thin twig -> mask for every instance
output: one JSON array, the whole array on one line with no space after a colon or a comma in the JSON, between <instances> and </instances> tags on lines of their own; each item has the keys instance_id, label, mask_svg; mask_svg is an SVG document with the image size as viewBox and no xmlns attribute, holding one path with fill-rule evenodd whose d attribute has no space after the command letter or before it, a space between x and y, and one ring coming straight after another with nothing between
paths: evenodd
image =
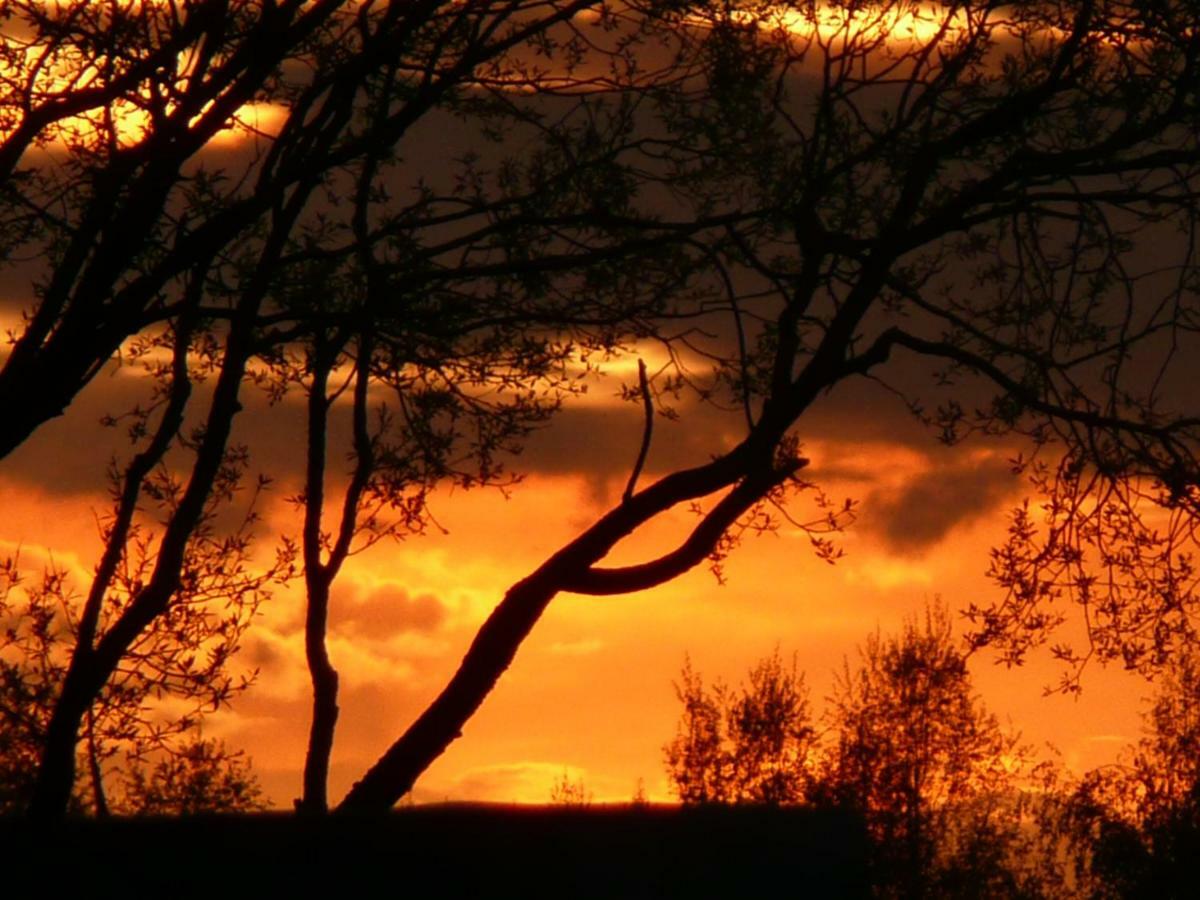
<instances>
[{"instance_id":1,"label":"thin twig","mask_svg":"<svg viewBox=\"0 0 1200 900\"><path fill-rule=\"evenodd\" d=\"M644 467L650 447L652 435L654 410L648 382L647 371L644 360L639 358L638 362L639 380L639 388L643 401L645 419L642 440L637 459L625 489L622 502L629 502L633 496L637 481Z\"/></svg>"}]
</instances>

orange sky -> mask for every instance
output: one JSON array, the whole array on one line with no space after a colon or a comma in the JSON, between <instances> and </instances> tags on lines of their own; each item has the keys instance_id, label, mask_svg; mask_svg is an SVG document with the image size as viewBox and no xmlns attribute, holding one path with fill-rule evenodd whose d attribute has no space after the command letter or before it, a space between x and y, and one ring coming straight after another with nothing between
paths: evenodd
<instances>
[{"instance_id":1,"label":"orange sky","mask_svg":"<svg viewBox=\"0 0 1200 900\"><path fill-rule=\"evenodd\" d=\"M819 709L842 659L876 626L888 632L938 594L954 606L993 590L984 577L988 547L1003 534L1005 512L1022 492L997 450L970 446L946 452L932 438L882 415L869 394L850 394L842 404L815 411L813 428L833 436L806 440L812 474L833 498L854 497L860 504L859 520L839 539L846 556L832 566L815 558L804 535L787 526L773 535L749 538L727 561L723 587L703 567L658 589L624 597L559 596L460 740L419 780L414 798L544 802L563 771L583 780L597 800L629 800L641 779L650 798L669 800L660 748L672 736L679 708L671 686L687 653L703 675L735 681L774 647L797 655ZM330 653L342 676L341 715L331 774L331 797L338 797L443 686L479 625L506 589L601 513L619 494L636 445L637 413L616 400L617 379L605 379L534 442L515 466L530 473L507 499L496 489L436 495L432 510L447 532L381 545L351 561L334 591ZM51 423L0 467L5 516L0 524L0 553L16 551L31 570L47 555L85 578L96 558L95 516L106 509L98 484L106 456L95 439L97 412L125 394L121 375L95 383L61 421ZM257 685L207 725L208 732L250 752L271 801L286 808L298 793L310 707L302 641L302 594L298 586L276 592L245 642L242 661L261 670ZM1050 740L1079 769L1107 762L1136 735L1142 682L1117 672L1091 671L1082 699L1040 696L1057 671L1042 655L1015 672L999 668L984 654L972 663L972 674L989 706L1037 745ZM298 446L277 423L301 421L286 409L276 417L257 463L280 477L266 515L272 532L298 533L298 516L282 499L296 491L299 462L279 449ZM666 547L689 527L691 515L681 510L619 551L630 560ZM650 468L692 455L683 423L659 422ZM607 477L570 467L609 440L612 463Z\"/></svg>"}]
</instances>

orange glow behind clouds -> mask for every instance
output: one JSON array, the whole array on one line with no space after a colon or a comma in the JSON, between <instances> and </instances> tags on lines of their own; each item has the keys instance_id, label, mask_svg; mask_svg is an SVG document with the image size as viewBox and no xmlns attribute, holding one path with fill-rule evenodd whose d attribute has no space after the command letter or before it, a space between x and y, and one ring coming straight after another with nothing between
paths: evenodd
<instances>
[{"instance_id":1,"label":"orange glow behind clouds","mask_svg":"<svg viewBox=\"0 0 1200 900\"><path fill-rule=\"evenodd\" d=\"M781 29L803 40L813 40L826 46L858 43L905 46L952 38L968 26L963 11L951 12L939 3L889 3L870 4L817 4L805 10L782 6L743 14L744 20L755 16L764 29ZM58 46L52 55L26 35L0 27L0 39L8 55L25 61L16 67L0 65L0 83L17 96L27 90L35 97L100 86L106 78L94 59L68 46ZM146 136L150 123L149 94L125 99L53 123L40 138L39 147L86 146L101 134L110 134L121 147L136 144ZM284 108L265 103L244 105L210 143L217 148L276 134L288 112ZM180 55L176 80L186 82L195 65L189 51ZM0 119L0 140L20 123ZM141 8L143 0L125 0L115 5L124 10ZM12 106L5 111L8 116L19 115Z\"/></svg>"},{"instance_id":2,"label":"orange glow behind clouds","mask_svg":"<svg viewBox=\"0 0 1200 900\"><path fill-rule=\"evenodd\" d=\"M814 558L806 536L791 530L748 540L727 560L725 587L701 568L657 589L625 597L558 596L519 653L515 663L455 744L417 784L417 800L471 799L544 803L556 778L582 779L597 800L628 801L641 781L651 799L670 800L660 754L680 712L671 687L686 654L706 677L738 682L753 663L777 646L805 669L817 711L832 687L832 673L876 627L888 632L938 594L956 605L991 589L981 575L989 546L1002 535L1003 522L981 521L952 535L925 558L897 558L855 530L842 537L847 555L833 567ZM330 792L338 797L441 689L484 618L506 590L603 510L590 485L577 478L533 478L506 501L497 493L458 494L438 501L435 512L451 533L380 548L358 559L336 596L331 651L343 681L342 721ZM1056 672L1043 658L1010 673L982 657L973 662L973 674L990 707L1037 745L1050 740L1063 751L1065 762L1079 769L1109 761L1136 734L1139 682L1112 672L1092 672L1082 701L1040 695ZM220 727L267 771L276 801L287 802L297 789L308 703L300 635L299 596L276 600L248 647L248 657L263 667L262 689L223 720ZM690 527L691 514L679 511L625 553L648 556ZM875 459L881 469L903 470L905 453ZM375 601L402 605L404 613L376 605Z\"/></svg>"},{"instance_id":3,"label":"orange glow behind clouds","mask_svg":"<svg viewBox=\"0 0 1200 900\"><path fill-rule=\"evenodd\" d=\"M102 60L67 43L60 43L51 48L9 23L0 25L0 39L6 60L21 60L16 64L0 61L0 85L14 98L31 97L35 107L40 98L47 99L68 93L103 87L109 76L100 68ZM43 149L90 146L102 134L123 147L135 145L145 138L150 128L152 98L147 87L139 95L129 96L54 122L39 137L38 146ZM275 134L287 115L286 109L268 103L251 103L243 106L211 140L209 145L220 148ZM20 103L6 103L0 115L0 141L19 127ZM174 78L178 84L185 84L195 68L194 52L188 51L180 55ZM141 8L141 0L105 3L124 13ZM169 113L176 106L168 101L163 111ZM44 6L61 8L64 4L46 2Z\"/></svg>"},{"instance_id":4,"label":"orange glow behind clouds","mask_svg":"<svg viewBox=\"0 0 1200 900\"><path fill-rule=\"evenodd\" d=\"M704 676L738 682L754 662L778 646L784 654L796 653L818 711L831 688L833 671L876 627L888 632L938 594L954 606L992 589L982 577L988 549L1005 527L994 514L954 531L924 556L897 556L872 537L864 519L839 539L847 555L834 566L815 559L806 536L790 528L748 540L726 560L724 587L702 568L655 590L623 597L558 596L519 653L515 663L455 744L417 784L418 801L451 799L545 802L556 779L582 780L598 801L628 801L642 782L650 799L670 800L660 749L673 733L679 709L672 687L686 653ZM331 796L338 797L441 689L485 617L507 588L594 519L620 492L602 498L591 481L565 476L531 478L507 500L497 492L458 492L436 498L433 511L449 532L377 547L353 560L335 588L329 644L342 681L341 716L332 770ZM298 791L310 705L302 642L302 592L299 585L275 594L246 640L242 662L260 669L257 686L208 723L207 731L249 751L274 803L287 808ZM975 680L990 707L1036 745L1052 740L1076 769L1107 762L1136 734L1139 682L1112 672L1092 671L1082 700L1040 696L1056 671L1042 656L1013 673L994 667L984 655L971 664ZM84 582L98 548L92 509L103 510L103 496L58 498L4 482L6 512L0 543L5 555L18 548L31 569L51 555ZM845 463L857 452L897 490L928 465L909 449L813 446L814 468L824 456ZM621 552L631 558L649 555L677 540L695 519L684 510L667 517ZM296 532L295 509L278 499L268 516L273 530ZM825 483L832 496L865 494L862 484ZM278 498L292 491L280 484Z\"/></svg>"},{"instance_id":5,"label":"orange glow behind clouds","mask_svg":"<svg viewBox=\"0 0 1200 900\"><path fill-rule=\"evenodd\" d=\"M967 26L966 14L959 10L952 13L941 4L901 2L844 5L836 4L815 4L810 10L784 6L754 14L763 27L782 29L804 40L815 40L823 44L841 44L862 41L886 41L899 44L924 44L944 34L950 38ZM750 22L752 14L744 14L741 18Z\"/></svg>"}]
</instances>

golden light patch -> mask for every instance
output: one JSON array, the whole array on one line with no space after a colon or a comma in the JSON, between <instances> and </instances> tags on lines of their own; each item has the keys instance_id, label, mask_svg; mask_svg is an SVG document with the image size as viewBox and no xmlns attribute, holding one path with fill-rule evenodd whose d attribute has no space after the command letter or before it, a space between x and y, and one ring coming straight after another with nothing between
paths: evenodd
<instances>
[{"instance_id":1,"label":"golden light patch","mask_svg":"<svg viewBox=\"0 0 1200 900\"><path fill-rule=\"evenodd\" d=\"M757 25L761 30L785 32L800 41L835 47L904 44L922 45L934 41L953 39L969 27L970 21L963 9L952 9L943 4L900 2L849 3L817 3L798 5L761 5L752 10L734 9L728 13L733 22ZM695 24L704 25L707 21L696 17Z\"/></svg>"},{"instance_id":2,"label":"golden light patch","mask_svg":"<svg viewBox=\"0 0 1200 900\"><path fill-rule=\"evenodd\" d=\"M599 652L605 648L605 642L594 638L571 641L557 641L549 645L548 651L553 654L561 656L584 656Z\"/></svg>"},{"instance_id":3,"label":"golden light patch","mask_svg":"<svg viewBox=\"0 0 1200 900\"><path fill-rule=\"evenodd\" d=\"M968 27L967 15L959 9L952 11L943 4L915 3L858 3L854 4L816 4L808 10L780 8L771 12L769 22L803 39L815 39L823 43L853 43L863 41L884 40L891 42L926 44L936 39L952 38Z\"/></svg>"},{"instance_id":4,"label":"golden light patch","mask_svg":"<svg viewBox=\"0 0 1200 900\"><path fill-rule=\"evenodd\" d=\"M886 590L902 586L932 587L935 582L934 575L924 563L911 563L900 560L888 559L873 559L854 567L848 572L847 581L853 585Z\"/></svg>"},{"instance_id":5,"label":"golden light patch","mask_svg":"<svg viewBox=\"0 0 1200 900\"><path fill-rule=\"evenodd\" d=\"M569 783L586 785L588 772L580 767L544 761L523 760L515 762L474 767L459 775L452 784L445 786L457 797L467 800L487 802L542 804L549 802L555 785L566 779Z\"/></svg>"},{"instance_id":6,"label":"golden light patch","mask_svg":"<svg viewBox=\"0 0 1200 900\"><path fill-rule=\"evenodd\" d=\"M54 40L31 32L26 23L13 17L0 25L0 81L7 96L0 108L0 142L23 126L29 109L50 108L63 99L83 97L91 90L97 94L96 104L54 120L39 132L32 146L37 153L94 152L108 146L123 148L138 145L154 130L156 120L172 115L179 107L170 95L183 91L194 76L198 59L196 48L187 48L178 55L173 71L156 70L157 81L144 81L110 99L102 99L108 86L120 77L122 60L69 40ZM249 140L275 136L288 114L287 108L276 104L253 102L244 105L225 121L206 146L216 149L238 146ZM106 21L132 19L146 6L162 6L166 3L116 2L109 0L91 27L101 29ZM63 20L72 15L77 3L47 2L41 4L55 20ZM211 112L215 102L210 102L188 122L193 126Z\"/></svg>"},{"instance_id":7,"label":"golden light patch","mask_svg":"<svg viewBox=\"0 0 1200 900\"><path fill-rule=\"evenodd\" d=\"M0 534L0 555L19 557L23 569L31 572L49 566L68 571L76 586L86 587L90 580L95 560L101 548L95 510L81 508L80 497L72 495L55 496L6 479L0 479L0 495L3 499L4 519ZM103 509L102 486L98 486L95 509Z\"/></svg>"}]
</instances>

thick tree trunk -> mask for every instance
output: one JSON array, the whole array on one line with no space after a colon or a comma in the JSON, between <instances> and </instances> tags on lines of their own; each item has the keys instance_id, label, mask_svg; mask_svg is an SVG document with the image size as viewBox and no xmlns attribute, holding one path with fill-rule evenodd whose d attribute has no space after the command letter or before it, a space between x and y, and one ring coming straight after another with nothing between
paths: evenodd
<instances>
[{"instance_id":1,"label":"thick tree trunk","mask_svg":"<svg viewBox=\"0 0 1200 900\"><path fill-rule=\"evenodd\" d=\"M75 748L81 716L60 706L52 719L44 742L42 758L28 812L30 818L36 821L46 821L61 818L68 806L75 775Z\"/></svg>"},{"instance_id":2,"label":"thick tree trunk","mask_svg":"<svg viewBox=\"0 0 1200 900\"><path fill-rule=\"evenodd\" d=\"M68 808L76 774L76 749L83 720L99 688L96 684L95 668L90 659L74 660L51 718L43 744L42 756L28 812L30 818L40 821L56 820L62 817Z\"/></svg>"},{"instance_id":3,"label":"thick tree trunk","mask_svg":"<svg viewBox=\"0 0 1200 900\"><path fill-rule=\"evenodd\" d=\"M49 348L26 348L19 341L0 370L0 408L3 412L4 424L0 431L0 459L7 457L44 424L63 415L75 396L89 381L96 368L97 357L102 361L111 357L116 347L101 333L89 347L60 338Z\"/></svg>"},{"instance_id":4,"label":"thick tree trunk","mask_svg":"<svg viewBox=\"0 0 1200 900\"><path fill-rule=\"evenodd\" d=\"M39 427L51 418L62 414L64 406L48 396L44 389L21 383L20 378L12 377L6 381L0 377L0 410L4 410L4 426L0 430L0 460L7 456L20 446ZM9 388L8 383L14 384L15 388Z\"/></svg>"}]
</instances>

